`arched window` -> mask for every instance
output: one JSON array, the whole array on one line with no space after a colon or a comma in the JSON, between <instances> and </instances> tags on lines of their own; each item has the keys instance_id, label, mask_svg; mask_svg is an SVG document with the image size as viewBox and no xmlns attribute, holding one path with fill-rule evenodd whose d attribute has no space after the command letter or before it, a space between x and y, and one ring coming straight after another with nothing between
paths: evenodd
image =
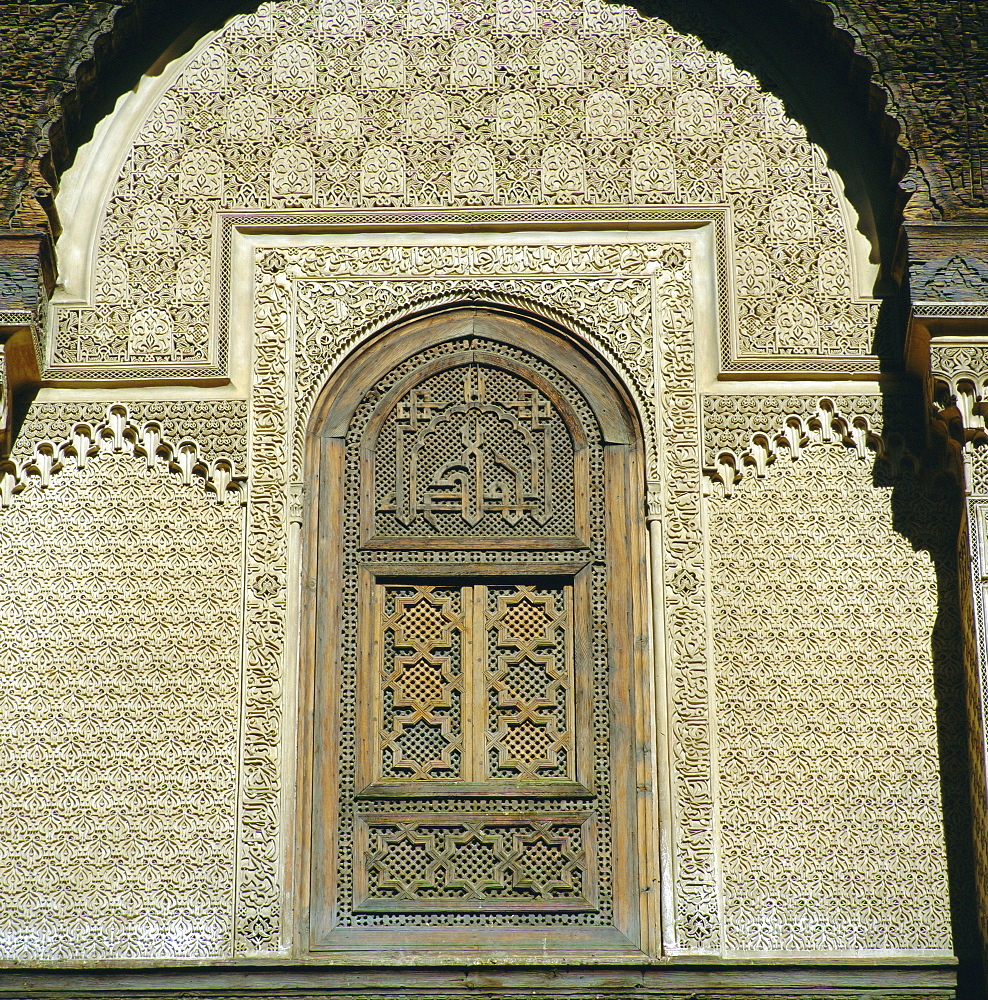
<instances>
[{"instance_id":1,"label":"arched window","mask_svg":"<svg viewBox=\"0 0 988 1000\"><path fill-rule=\"evenodd\" d=\"M639 436L627 399L612 376L568 339L533 322L487 310L459 310L409 323L376 339L338 373L317 408L309 457L318 471L310 522L313 725L309 946L316 951L420 956L484 951L586 960L590 948L603 958L642 954L649 876L637 794L650 784L635 748L647 744L642 483Z\"/></svg>"}]
</instances>

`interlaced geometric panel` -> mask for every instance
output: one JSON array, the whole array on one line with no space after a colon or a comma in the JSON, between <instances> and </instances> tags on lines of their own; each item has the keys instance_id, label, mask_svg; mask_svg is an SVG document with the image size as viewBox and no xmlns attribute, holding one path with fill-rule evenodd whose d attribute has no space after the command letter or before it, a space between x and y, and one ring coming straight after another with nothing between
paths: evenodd
<instances>
[{"instance_id":1,"label":"interlaced geometric panel","mask_svg":"<svg viewBox=\"0 0 988 1000\"><path fill-rule=\"evenodd\" d=\"M572 778L575 759L573 638L571 621L572 583L568 582L453 586L415 582L390 582L376 586L377 625L369 634L371 643L379 652L373 685L378 722L375 734L375 778L389 782L395 795L402 793L395 783L429 780L480 782L503 779L540 782L552 778Z\"/></svg>"},{"instance_id":2,"label":"interlaced geometric panel","mask_svg":"<svg viewBox=\"0 0 988 1000\"><path fill-rule=\"evenodd\" d=\"M461 704L463 689L461 649L463 624L460 588L385 586L381 641L383 656L381 679L381 738L382 775L407 779L459 777L462 754Z\"/></svg>"},{"instance_id":3,"label":"interlaced geometric panel","mask_svg":"<svg viewBox=\"0 0 988 1000\"><path fill-rule=\"evenodd\" d=\"M487 659L485 674L488 701L487 738L489 776L493 778L518 778L568 777L573 755L572 705L573 691L570 615L567 604L572 588L524 585L487 587Z\"/></svg>"},{"instance_id":4,"label":"interlaced geometric panel","mask_svg":"<svg viewBox=\"0 0 988 1000\"><path fill-rule=\"evenodd\" d=\"M573 498L573 443L562 418L550 401L529 383L503 370L474 364L450 368L422 381L398 399L375 441L375 535L386 537L421 536L436 538L467 535L570 536L575 533Z\"/></svg>"},{"instance_id":5,"label":"interlaced geometric panel","mask_svg":"<svg viewBox=\"0 0 988 1000\"><path fill-rule=\"evenodd\" d=\"M238 760L241 752L241 666L244 520L242 510L182 485L178 475L124 453L105 452L80 468L68 462L43 490L36 475L0 518L4 555L0 578L0 724L3 767L0 777L0 961L10 962L221 961L232 953L231 925L236 877Z\"/></svg>"},{"instance_id":6,"label":"interlaced geometric panel","mask_svg":"<svg viewBox=\"0 0 988 1000\"><path fill-rule=\"evenodd\" d=\"M591 883L584 840L588 813L528 816L524 822L475 813L440 820L426 815L403 815L360 817L360 848L363 854L356 909L364 912L432 910L465 911L482 909L488 911L517 909L592 910Z\"/></svg>"}]
</instances>

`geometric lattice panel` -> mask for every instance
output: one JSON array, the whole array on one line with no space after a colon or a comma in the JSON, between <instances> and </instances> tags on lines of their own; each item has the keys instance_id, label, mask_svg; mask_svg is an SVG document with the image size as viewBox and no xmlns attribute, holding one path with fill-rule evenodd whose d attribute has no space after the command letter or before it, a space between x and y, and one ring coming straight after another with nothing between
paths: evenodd
<instances>
[{"instance_id":1,"label":"geometric lattice panel","mask_svg":"<svg viewBox=\"0 0 988 1000\"><path fill-rule=\"evenodd\" d=\"M463 772L464 618L461 588L386 585L381 596L384 614L378 639L382 653L380 684L379 765L382 778L411 780L437 778L459 778Z\"/></svg>"},{"instance_id":2,"label":"geometric lattice panel","mask_svg":"<svg viewBox=\"0 0 988 1000\"><path fill-rule=\"evenodd\" d=\"M815 446L795 461L779 460L762 480L745 479L733 497L709 500L711 571L715 637L723 876L727 945L736 950L950 949L951 944L931 640L937 615L937 576L928 553L915 550L906 536L912 525L943 523L942 509L914 478L905 477L893 488L874 485L871 463L857 462L842 446Z\"/></svg>"},{"instance_id":3,"label":"geometric lattice panel","mask_svg":"<svg viewBox=\"0 0 988 1000\"><path fill-rule=\"evenodd\" d=\"M218 504L197 486L184 486L176 475L127 455L102 454L80 469L70 466L55 475L45 489L28 486L0 516L0 665L0 827L3 831L0 876L0 954L3 958L60 960L220 958L232 954L240 692L239 663L242 604L243 511L237 504Z\"/></svg>"},{"instance_id":4,"label":"geometric lattice panel","mask_svg":"<svg viewBox=\"0 0 988 1000\"><path fill-rule=\"evenodd\" d=\"M589 863L592 856L588 813L528 815L522 823L488 811L438 819L427 814L361 817L358 823L355 911L360 912L469 911L594 909Z\"/></svg>"},{"instance_id":5,"label":"geometric lattice panel","mask_svg":"<svg viewBox=\"0 0 988 1000\"><path fill-rule=\"evenodd\" d=\"M544 794L537 784L551 778L573 779L575 752L572 586L562 583L433 584L397 581L377 585L374 595L376 627L369 640L380 656L368 686L374 687L374 777L379 781L408 783L404 794L422 794L421 781L473 782L470 793L497 794L499 780L535 782L529 793ZM450 794L465 793L450 786Z\"/></svg>"},{"instance_id":6,"label":"geometric lattice panel","mask_svg":"<svg viewBox=\"0 0 988 1000\"><path fill-rule=\"evenodd\" d=\"M569 625L572 588L555 585L503 585L486 587L487 607L484 617L486 632L485 692L487 701L486 747L488 775L492 778L522 778L531 780L570 776L574 751L573 688L571 647L572 631Z\"/></svg>"}]
</instances>

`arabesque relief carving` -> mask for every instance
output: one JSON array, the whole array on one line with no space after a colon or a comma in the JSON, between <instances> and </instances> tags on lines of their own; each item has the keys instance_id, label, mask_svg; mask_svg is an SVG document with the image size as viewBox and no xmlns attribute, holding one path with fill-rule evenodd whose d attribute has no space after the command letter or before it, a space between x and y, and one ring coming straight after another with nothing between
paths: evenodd
<instances>
[{"instance_id":1,"label":"arabesque relief carving","mask_svg":"<svg viewBox=\"0 0 988 1000\"><path fill-rule=\"evenodd\" d=\"M283 504L294 495L292 484L301 474L300 445L313 395L343 354L381 323L431 303L501 301L521 310L539 302L539 296L557 287L555 279L519 277L510 282L477 273L442 279L403 281L391 271L408 274L404 259L410 252L415 266L449 276L448 260L458 254L487 263L491 253L514 253L516 274L522 264L555 270L557 248L539 250L546 264L522 248L358 248L326 248L259 250L257 254L254 469L252 505L265 529L250 533L265 550L256 556L253 543L248 550L250 565L265 565L265 606L276 612L262 634L248 619L248 673L258 675L256 694L248 692L247 718L257 718L255 759L265 768L248 782L258 823L244 846L239 925L247 931L251 948L276 939L281 923L276 873L268 859L278 857L280 832L274 807L280 795L282 763L271 726L277 706L268 699L269 685L282 675L285 653L270 637L284 632L284 562L277 550L287 528ZM560 310L544 312L581 329L589 315L598 317L588 329L605 330L617 322L615 334L599 340L600 349L608 353L608 343L635 362L626 379L632 390L653 389L652 339L620 333L629 315L640 316L639 330L662 329L683 376L683 402L693 409L693 441L700 441L692 369L691 285L688 243L646 248L645 261L657 254L655 269L648 268L643 297L637 280L614 281L609 260L624 254L633 262L641 255L636 246L593 250L583 267L592 273L577 285L559 280L560 304L579 314L580 321ZM710 825L699 819L683 830L676 850L682 852L682 893L685 899L680 935L683 947L696 947L698 900L706 916L701 947L710 948L717 921ZM684 808L698 816L712 807L708 754L696 744L708 721L683 704L676 730L688 747L679 766L694 769L679 791ZM685 490L699 500L696 460L683 453ZM683 680L684 685L705 684L702 650L696 672ZM384 271L380 281L349 277L353 268L371 275ZM293 441L287 465L279 442ZM694 641L684 636L684 649L696 650ZM286 414L293 414L293 430L289 436ZM300 305L296 312L284 307L292 300ZM696 537L697 558L702 567L700 540ZM370 292L374 308L363 307ZM704 883L692 889L698 872ZM368 324L363 317L369 314L379 321Z\"/></svg>"},{"instance_id":2,"label":"arabesque relief carving","mask_svg":"<svg viewBox=\"0 0 988 1000\"><path fill-rule=\"evenodd\" d=\"M231 399L227 400L136 400L125 403L129 419L136 427L152 420L160 426L163 438L174 442L189 439L196 441L201 459L207 462L217 458L227 458L239 472L247 470L248 413L246 400ZM87 424L94 427L106 420L108 403L104 401L80 402L35 402L28 409L9 457L15 462L30 458L37 442L69 440L76 424Z\"/></svg>"},{"instance_id":3,"label":"arabesque relief carving","mask_svg":"<svg viewBox=\"0 0 988 1000\"><path fill-rule=\"evenodd\" d=\"M234 18L184 68L140 128L106 205L96 253L100 264L90 304L58 306L52 373L63 377L208 376L226 372L226 328L210 315L209 270L228 266L222 255L210 266L204 253L215 214L221 211L500 207L516 212L541 206L733 206L736 304L723 288L725 314L736 308L735 329L721 343L722 365L783 371L828 358L829 371L866 368L878 307L853 298L850 260L842 213L822 154L753 77L664 23L593 1L555 3L506 0L490 15L461 0L437 6L346 4L329 16L317 0L263 4L255 13Z\"/></svg>"},{"instance_id":4,"label":"arabesque relief carving","mask_svg":"<svg viewBox=\"0 0 988 1000\"><path fill-rule=\"evenodd\" d=\"M488 299L529 309L578 328L588 340L613 357L635 395L645 426L650 478L657 478L654 412L650 402L655 396L653 328L677 321L678 301L690 301L690 243L641 241L618 244L558 245L496 245L342 246L261 251L259 279L275 298L264 303L264 311L280 309L282 295L277 286L283 272L291 282L299 315L294 342L295 397L301 412L308 412L316 389L344 352L352 348L362 334L392 318L435 303ZM292 475L300 480L304 423L299 424L294 437Z\"/></svg>"},{"instance_id":5,"label":"arabesque relief carving","mask_svg":"<svg viewBox=\"0 0 988 1000\"><path fill-rule=\"evenodd\" d=\"M765 411L774 409L772 399L744 397L743 403L750 404L740 410L736 397L709 397L705 402L706 429L708 441L707 463L703 471L708 489L729 497L747 472L764 479L769 465L783 454L797 461L809 446L840 444L852 449L859 461L871 456L884 466L886 475L894 478L905 472L918 472L919 462L907 449L901 433L894 432L884 436L871 425L881 419L882 397L854 398L851 403L865 402L865 412L840 412L834 399L825 396L816 402L816 412L809 416L796 412L777 415L775 427L768 423ZM742 413L741 422L747 425L748 441L746 446L717 447L715 442L720 415ZM804 410L813 400L789 397L783 403L802 403Z\"/></svg>"},{"instance_id":6,"label":"arabesque relief carving","mask_svg":"<svg viewBox=\"0 0 988 1000\"><path fill-rule=\"evenodd\" d=\"M776 463L764 477L740 477L729 496L720 490L705 501L710 525L711 576L726 946L734 949L779 950L917 948L951 948L933 668L928 650L938 612L936 573L929 557L894 529L890 509L893 485L874 485L872 463L855 461L854 419L837 419L829 442L821 431L832 416L824 406L820 417L805 416L799 461ZM905 466L899 466L896 524L901 528L942 523L942 505ZM951 544L949 524L944 524L942 543Z\"/></svg>"},{"instance_id":7,"label":"arabesque relief carving","mask_svg":"<svg viewBox=\"0 0 988 1000\"><path fill-rule=\"evenodd\" d=\"M48 403L35 406L3 478L11 518L89 476L134 474L159 520L182 478L207 484L208 527L232 546L235 532L208 519L238 518L249 439L251 478L244 555L204 556L206 574L244 580L243 609L223 590L223 614L243 625L242 689L234 698L224 686L216 747L239 728L242 773L217 777L217 835L206 854L226 859L202 929L175 943L123 931L105 953L79 938L64 945L69 957L281 956L293 947L292 797L297 568L291 561L306 502L305 438L316 396L344 356L399 319L466 303L535 318L583 340L623 382L643 422L649 518L656 526L655 587L663 602L662 656L670 772L663 930L667 954L717 954L723 949L948 948L940 842L930 804L930 704L917 649L933 600L928 566L896 537L875 539L857 522L845 538L828 510L826 546L887 545L917 598L905 634L892 637L901 673L879 678L868 642L865 667L876 686L919 682L899 717L908 731L894 746L920 763L904 783L920 817L910 834L894 819L885 843L902 853L912 896L890 910L903 932L863 902L854 927L836 927L858 864L877 894L885 883L855 845L844 859L812 854L833 880L825 888L791 877L788 830L751 815L765 804L784 816L790 793L754 794L743 770L744 719L749 685L793 670L776 644L778 596L761 576L745 579L743 528L762 531L763 547L798 565L806 550L764 535L792 491L801 518L834 476L850 476L878 533L889 517L844 450L880 453L908 473L909 454L881 435L874 405L816 396L808 410L773 412L722 443L697 385L693 320L696 246L671 216L647 227L618 213L667 207L695 228L711 226L721 365L786 373L825 359L834 374L864 371L876 317L875 305L854 300L841 208L819 152L750 76L662 23L594 0L552 5L506 0L487 12L461 1L377 5L316 1L268 4L235 19L196 54L145 121L111 191L98 242L93 301L59 306L53 373L68 378L218 379L224 376L232 216L255 234L249 435L246 402L144 403L105 414ZM580 737L570 641L571 586L524 579L495 585L415 583L454 627L447 644L416 644L404 630L377 685L383 713L372 782L466 781L462 719L466 674L454 664L453 632L465 643L464 606L472 600L489 656L470 682L489 697L469 766L479 781L577 784L582 739L599 741L600 719ZM469 798L440 817L391 803L352 810L340 849L349 860L342 882L352 928L384 926L397 915L414 925L509 924L512 910L536 927L605 925L612 899L608 824L577 796L508 823L482 818ZM578 517L561 506L565 444L546 394L498 393L474 374L449 399L405 393L391 429L408 447L373 499L389 541L448 520L469 533L491 524L544 539L579 535ZM831 606L786 617L815 648L848 648ZM285 232L330 232L324 245L264 246L264 220L277 211ZM347 242L346 210L376 212L396 233ZM850 801L811 775L808 796L832 829ZM505 238L456 222L480 209L512 214ZM822 767L841 764L831 745L807 748L795 737L782 751L797 769L816 751ZM816 706L792 705L773 687L772 717L817 724ZM812 661L799 681L825 701L832 665ZM817 900L822 920L800 926L793 899ZM455 446L441 463L420 458L448 431ZM548 625L539 634L508 620L521 606ZM150 893L185 906L187 884ZM623 236L598 236L601 205ZM879 788L900 774L876 765L867 775ZM765 626L750 643L738 607ZM731 644L738 644L741 683L732 688ZM770 768L767 729L752 750ZM855 829L877 838L873 807ZM861 725L879 725L879 709L869 701ZM815 561L794 589L817 585ZM756 923L752 900L766 899L766 922ZM240 636L217 672L227 680ZM502 554L467 550L465 565ZM208 807L186 798L179 805L196 816ZM709 516L717 554L701 534ZM895 584L859 571L884 592ZM591 776L606 789L605 766Z\"/></svg>"},{"instance_id":8,"label":"arabesque relief carving","mask_svg":"<svg viewBox=\"0 0 988 1000\"><path fill-rule=\"evenodd\" d=\"M0 796L4 833L4 863L0 871L0 957L18 962L222 958L232 954L239 754L244 512L231 481L224 490L233 502L219 503L193 462L174 469L195 455L165 447L152 422L133 424L121 408L111 407L105 421L79 425L66 442L37 446L34 458L0 475L19 489L0 513L4 568L0 575L0 713L5 760ZM213 490L224 481L212 474Z\"/></svg>"},{"instance_id":9,"label":"arabesque relief carving","mask_svg":"<svg viewBox=\"0 0 988 1000\"><path fill-rule=\"evenodd\" d=\"M131 420L127 407L121 404L114 404L106 408L105 420L93 425L76 423L67 439L58 442L42 441L36 444L31 455L18 461L8 460L0 462L0 507L9 506L14 496L31 485L44 489L50 485L52 475L72 466L83 468L94 458L123 453L145 460L149 469L158 466L179 474L185 486L197 479L221 502L233 496L239 501L243 499L245 480L230 458L219 457L206 462L201 456L199 446L194 440L186 439L173 443L163 437L160 422L148 421L138 425Z\"/></svg>"},{"instance_id":10,"label":"arabesque relief carving","mask_svg":"<svg viewBox=\"0 0 988 1000\"><path fill-rule=\"evenodd\" d=\"M665 448L668 473L655 501L669 519L665 572L703 574L703 547L698 525L700 433L693 352L691 246L684 242L640 246L634 243L609 247L349 247L261 249L257 252L255 318L257 333L254 400L256 426L252 494L263 552L248 551L252 565L265 565L271 585L267 598L282 634L284 561L277 548L286 533L282 504L292 481L302 482L302 442L312 398L340 358L375 326L433 302L491 301L546 312L587 337L625 376L627 386L644 402L660 392L663 407L676 418L665 422L662 440L655 438L652 408L643 402L649 475L657 476L660 449ZM716 950L718 911L712 819L714 794L710 765L706 648L696 637L704 635L706 614L702 596L695 590L670 599L669 654L674 685L672 715L676 796L676 942L682 949ZM250 923L252 948L276 940L280 923L276 867L279 826L272 811L280 793L280 751L274 740L269 685L282 675L285 651L272 642L272 623L259 633L248 621L248 655L258 678L256 696L248 695L248 715L259 720L256 738L263 771L249 782L258 820L247 847L241 894L243 912L264 915ZM663 351L662 384L656 386L653 356L657 342ZM410 268L432 274L433 278L402 279ZM291 438L291 462L284 464L281 442ZM518 277L508 280L494 276L505 266ZM294 429L288 433L287 413L294 412ZM297 313L286 307L295 300Z\"/></svg>"}]
</instances>

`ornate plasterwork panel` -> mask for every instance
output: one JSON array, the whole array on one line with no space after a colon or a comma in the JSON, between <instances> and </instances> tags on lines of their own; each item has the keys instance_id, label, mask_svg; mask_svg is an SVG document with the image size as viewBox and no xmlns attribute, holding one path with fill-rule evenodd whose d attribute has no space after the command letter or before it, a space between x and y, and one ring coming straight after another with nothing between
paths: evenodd
<instances>
[{"instance_id":1,"label":"ornate plasterwork panel","mask_svg":"<svg viewBox=\"0 0 988 1000\"><path fill-rule=\"evenodd\" d=\"M529 241L516 235L510 246L459 238L454 244L437 235L410 248L406 241L382 240L372 247L338 237L330 246L258 246L253 286L255 336L247 622L247 738L245 810L253 819L242 857L238 918L239 948L252 951L275 950L284 928L278 861L284 848L278 814L286 764L278 739L284 705L272 694L286 672L287 544L291 521L298 519L305 472L301 450L313 398L342 357L388 321L448 303L500 305L545 316L585 337L621 376L641 410L652 477L663 462L667 473L652 495L652 514L666 523L663 571L680 582L665 597L670 622L666 642L673 697L670 713L673 738L673 852L670 858L667 948L680 951L715 951L719 946L707 677L704 596L694 583L704 574L700 527L700 432L694 358L692 244L669 233L662 242L643 234L588 238L586 245L561 247L544 234ZM406 277L413 264L429 277ZM500 277L511 257L511 279ZM669 417L656 422L657 406Z\"/></svg>"},{"instance_id":2,"label":"ornate plasterwork panel","mask_svg":"<svg viewBox=\"0 0 988 1000\"><path fill-rule=\"evenodd\" d=\"M853 450L858 459L875 458L875 473L887 477L918 471L919 461L906 444L915 440L919 401L912 393L891 390L880 396L761 396L741 395L704 397L704 473L707 490L728 494L745 474L764 478L770 465L783 455L797 461L809 446L843 444Z\"/></svg>"},{"instance_id":3,"label":"ornate plasterwork panel","mask_svg":"<svg viewBox=\"0 0 988 1000\"><path fill-rule=\"evenodd\" d=\"M748 393L725 395L708 394L703 396L704 452L704 467L713 467L719 452L727 450L741 455L759 435L770 436L785 428L791 419L803 425L810 420L822 421L839 417L852 424L859 418L867 421L869 433L880 435L889 432L912 438L922 433L922 403L917 393L886 385L881 394L869 395L821 394L799 395L789 393L778 395L756 395Z\"/></svg>"},{"instance_id":4,"label":"ornate plasterwork panel","mask_svg":"<svg viewBox=\"0 0 988 1000\"><path fill-rule=\"evenodd\" d=\"M102 425L122 432L80 466L73 451L61 451L64 469L47 477L37 465L0 519L4 558L0 581L0 718L3 765L0 781L4 862L0 869L0 955L7 960L57 960L222 958L231 954L236 855L240 706L243 509L182 480L163 460L149 461L122 435L134 432L124 413Z\"/></svg>"},{"instance_id":5,"label":"ornate plasterwork panel","mask_svg":"<svg viewBox=\"0 0 988 1000\"><path fill-rule=\"evenodd\" d=\"M931 642L938 605L936 574L929 555L912 547L911 527L942 522L941 504L911 474L898 479L895 498L887 475L875 485L872 463L854 459L856 448L838 435L806 441L795 462L778 462L765 478L739 478L732 496L716 495L707 500L715 660L720 816L726 947L732 950L949 950L951 946Z\"/></svg>"},{"instance_id":6,"label":"ornate plasterwork panel","mask_svg":"<svg viewBox=\"0 0 988 1000\"><path fill-rule=\"evenodd\" d=\"M979 901L980 940L988 940L988 918L984 904L988 894L988 807L988 748L986 720L988 700L988 591L988 504L982 495L967 499L966 507L967 530L959 539L959 552L962 571L959 575L962 602L965 651L967 675L966 694L971 776L975 876Z\"/></svg>"},{"instance_id":7,"label":"ornate plasterwork panel","mask_svg":"<svg viewBox=\"0 0 988 1000\"><path fill-rule=\"evenodd\" d=\"M197 442L199 454L207 461L222 457L230 459L237 469L243 471L247 469L247 400L157 400L129 401L126 406L130 421L137 426L152 420L160 425L163 438L175 442L191 439ZM75 427L80 424L95 426L104 421L110 404L104 401L79 402L59 401L44 401L31 403L9 457L15 462L30 458L36 445L41 442L69 440Z\"/></svg>"},{"instance_id":8,"label":"ornate plasterwork panel","mask_svg":"<svg viewBox=\"0 0 988 1000\"><path fill-rule=\"evenodd\" d=\"M234 461L224 455L207 459L195 438L185 437L174 440L166 437L160 420L135 421L125 404L115 403L104 407L104 419L99 421L76 421L64 425L60 423L75 409L82 412L97 410L100 404L63 407L40 404L32 410L31 429L53 432L40 438L21 439L21 446L14 455L0 463L0 507L10 506L14 496L32 488L48 488L54 475L68 468L84 468L92 461L108 455L127 454L144 461L148 468L160 468L179 474L186 486L198 481L220 502L245 500L245 477ZM201 420L197 430L207 440L222 436L220 421L207 419L211 412L210 404L196 404ZM33 449L22 457L29 444ZM183 407L179 403L179 422ZM220 406L225 416L227 407ZM149 409L160 409L152 404Z\"/></svg>"},{"instance_id":9,"label":"ornate plasterwork panel","mask_svg":"<svg viewBox=\"0 0 988 1000\"><path fill-rule=\"evenodd\" d=\"M305 213L323 209L441 209L454 212L480 207L515 213L550 206L730 208L736 234L720 305L725 322L719 348L722 368L732 370L866 372L878 307L857 296L845 210L822 154L753 77L662 22L592 0L532 3L510 0L488 10L463 0L417 5L285 1L237 18L169 69L135 121L121 113L118 137L99 147L121 151L112 167L92 161L93 188L107 187L87 250L93 269L64 291L54 322L48 373L51 378L218 378L227 374L229 331L221 320L222 297L213 295L223 251L209 240L217 212L271 210Z\"/></svg>"},{"instance_id":10,"label":"ornate plasterwork panel","mask_svg":"<svg viewBox=\"0 0 988 1000\"><path fill-rule=\"evenodd\" d=\"M928 383L931 422L960 459L959 473L970 496L980 497L988 494L988 429L985 422L986 387L988 383L988 346L967 341L951 342L944 340L930 344L930 376Z\"/></svg>"},{"instance_id":11,"label":"ornate plasterwork panel","mask_svg":"<svg viewBox=\"0 0 988 1000\"><path fill-rule=\"evenodd\" d=\"M608 356L631 390L644 424L651 479L658 478L654 401L656 390L655 330L692 300L691 244L668 234L620 236L609 233L576 238L544 233L515 234L511 241L487 237L474 243L445 243L435 237L413 243L390 241L367 245L273 249L260 252L259 267L269 284L275 276L291 280L290 310L295 324L293 407L298 410L293 441L292 476L300 481L306 417L320 386L341 356L365 335L399 316L460 301L495 302L529 311L569 326Z\"/></svg>"},{"instance_id":12,"label":"ornate plasterwork panel","mask_svg":"<svg viewBox=\"0 0 988 1000\"><path fill-rule=\"evenodd\" d=\"M986 721L988 698L988 629L985 624L988 601L988 433L984 418L988 348L979 337L936 338L930 345L930 376L927 382L932 428L940 430L941 440L960 460L956 469L966 494L964 523L958 539L958 559L966 676L965 689L974 855L974 881L977 887L981 941L988 939L988 835L988 743ZM967 304L923 304L922 312L950 316ZM984 316L983 304L965 309L968 318L976 312Z\"/></svg>"}]
</instances>

